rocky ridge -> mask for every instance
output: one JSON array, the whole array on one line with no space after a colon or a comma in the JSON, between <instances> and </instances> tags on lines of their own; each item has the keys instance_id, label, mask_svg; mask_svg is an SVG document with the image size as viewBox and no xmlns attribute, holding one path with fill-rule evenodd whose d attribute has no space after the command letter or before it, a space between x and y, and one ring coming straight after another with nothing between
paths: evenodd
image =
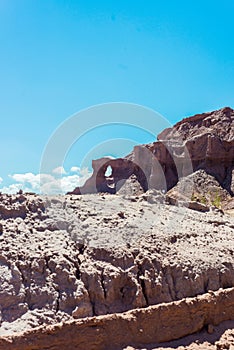
<instances>
[{"instance_id":1,"label":"rocky ridge","mask_svg":"<svg viewBox=\"0 0 234 350\"><path fill-rule=\"evenodd\" d=\"M117 193L126 180L134 174L144 192L150 189L154 189L167 191L174 187L181 178L201 169L205 171L216 179L221 187L225 189L232 195L234 187L233 171L234 167L233 161L234 157L234 110L228 107L216 111L197 115L184 119L171 128L163 130L158 136L158 141L152 144L136 146L131 154L125 158L113 159L103 158L93 161L93 174L82 187L77 188L71 193L76 194L80 194L102 192ZM108 167L112 167L112 174L109 176L104 176Z\"/></svg>"},{"instance_id":2,"label":"rocky ridge","mask_svg":"<svg viewBox=\"0 0 234 350\"><path fill-rule=\"evenodd\" d=\"M228 290L211 293L195 298L184 299L178 302L157 305L142 309L134 310L119 314L102 316L58 324L54 326L45 327L41 327L31 331L16 335L5 337L0 339L0 349L9 350L31 350L33 345L33 350L49 349L53 350L62 349L75 349L84 350L88 349L111 350L121 350L119 349L132 350L136 345L138 349L146 349L161 348L159 343L174 339L178 339L185 335L201 330L205 325L210 333L216 328L213 326L231 318L234 312L234 288ZM230 349L229 345L232 340L228 342L216 342L215 350ZM225 312L219 312L222 308L226 310ZM155 344L149 347L147 346L153 343ZM69 338L69 345L67 341Z\"/></svg>"}]
</instances>

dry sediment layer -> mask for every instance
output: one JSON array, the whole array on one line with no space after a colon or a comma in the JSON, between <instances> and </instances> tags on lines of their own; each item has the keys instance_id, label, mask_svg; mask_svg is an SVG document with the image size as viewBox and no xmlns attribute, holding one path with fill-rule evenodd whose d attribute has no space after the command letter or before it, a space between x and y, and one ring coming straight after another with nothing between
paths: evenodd
<instances>
[{"instance_id":1,"label":"dry sediment layer","mask_svg":"<svg viewBox=\"0 0 234 350\"><path fill-rule=\"evenodd\" d=\"M121 314L108 315L67 322L51 326L42 327L13 336L4 337L0 338L0 349L5 350L39 350L43 349L58 350L72 350L76 349L83 350L113 350L122 349L126 346L142 346L157 342L158 343L176 339L201 330L205 325L215 325L234 318L234 288L224 290L220 290L216 292L211 292L195 298L186 298L180 301L160 304L143 309L132 310Z\"/></svg>"}]
</instances>

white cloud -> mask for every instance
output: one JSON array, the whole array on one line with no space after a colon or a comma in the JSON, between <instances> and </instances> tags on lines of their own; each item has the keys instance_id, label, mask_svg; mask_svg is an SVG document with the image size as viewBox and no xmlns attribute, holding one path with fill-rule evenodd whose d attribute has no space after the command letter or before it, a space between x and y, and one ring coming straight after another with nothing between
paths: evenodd
<instances>
[{"instance_id":1,"label":"white cloud","mask_svg":"<svg viewBox=\"0 0 234 350\"><path fill-rule=\"evenodd\" d=\"M54 169L53 168L53 173L59 175L63 175L67 174L64 168L65 167L60 166L58 167Z\"/></svg>"},{"instance_id":2,"label":"white cloud","mask_svg":"<svg viewBox=\"0 0 234 350\"><path fill-rule=\"evenodd\" d=\"M15 183L12 184L6 187L1 188L0 191L12 194L17 192L21 189L25 192L31 192L47 194L63 194L69 191L71 191L75 188L84 184L84 183L91 175L87 168L79 169L79 174L70 175L66 173L59 179L55 176L48 174L35 174L31 173L15 174L9 176Z\"/></svg>"},{"instance_id":3,"label":"white cloud","mask_svg":"<svg viewBox=\"0 0 234 350\"><path fill-rule=\"evenodd\" d=\"M3 178L1 176L0 179L0 185L3 181Z\"/></svg>"},{"instance_id":4,"label":"white cloud","mask_svg":"<svg viewBox=\"0 0 234 350\"><path fill-rule=\"evenodd\" d=\"M21 187L25 192L25 188L30 189L30 191L39 192L40 192L41 187L46 183L50 182L54 180L54 178L52 175L48 174L40 174L26 173L24 174L19 174L9 175L10 179L11 178L18 183L20 183L22 187Z\"/></svg>"},{"instance_id":5,"label":"white cloud","mask_svg":"<svg viewBox=\"0 0 234 350\"><path fill-rule=\"evenodd\" d=\"M77 187L82 185L85 181L87 179L78 175L72 175L70 176L65 176L60 179L55 179L54 177L53 181L48 182L44 184L41 188L41 192L43 193L50 194L54 194L65 193L69 191L71 191Z\"/></svg>"},{"instance_id":6,"label":"white cloud","mask_svg":"<svg viewBox=\"0 0 234 350\"><path fill-rule=\"evenodd\" d=\"M89 173L88 177L75 175L64 177L61 180L61 187L66 191L64 192L72 191L75 187L80 186L82 186L87 179L90 175Z\"/></svg>"},{"instance_id":7,"label":"white cloud","mask_svg":"<svg viewBox=\"0 0 234 350\"><path fill-rule=\"evenodd\" d=\"M83 177L90 177L91 174L89 170L87 169L89 168L83 168L81 169L80 170L80 175Z\"/></svg>"},{"instance_id":8,"label":"white cloud","mask_svg":"<svg viewBox=\"0 0 234 350\"><path fill-rule=\"evenodd\" d=\"M80 168L76 166L72 166L74 167L71 167L70 171L73 172L78 172L76 173L80 172Z\"/></svg>"},{"instance_id":9,"label":"white cloud","mask_svg":"<svg viewBox=\"0 0 234 350\"><path fill-rule=\"evenodd\" d=\"M12 184L7 187L6 186L0 189L0 192L5 193L13 194L18 192L21 188L22 190L22 185L20 184ZM25 190L25 192L30 192L26 190Z\"/></svg>"}]
</instances>

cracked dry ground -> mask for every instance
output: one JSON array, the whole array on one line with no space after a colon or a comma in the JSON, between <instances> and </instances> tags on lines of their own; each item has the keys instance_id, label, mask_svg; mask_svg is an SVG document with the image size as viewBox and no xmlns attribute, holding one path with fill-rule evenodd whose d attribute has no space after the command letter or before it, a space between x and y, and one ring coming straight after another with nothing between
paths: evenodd
<instances>
[{"instance_id":1,"label":"cracked dry ground","mask_svg":"<svg viewBox=\"0 0 234 350\"><path fill-rule=\"evenodd\" d=\"M0 216L1 243L0 266L0 336L8 335L36 327L76 318L114 313L199 295L211 290L234 287L234 244L233 237L234 219L219 212L200 213L189 209L157 203L152 194L147 193L138 197L130 196L95 195L44 197L31 194L1 195Z\"/></svg>"}]
</instances>

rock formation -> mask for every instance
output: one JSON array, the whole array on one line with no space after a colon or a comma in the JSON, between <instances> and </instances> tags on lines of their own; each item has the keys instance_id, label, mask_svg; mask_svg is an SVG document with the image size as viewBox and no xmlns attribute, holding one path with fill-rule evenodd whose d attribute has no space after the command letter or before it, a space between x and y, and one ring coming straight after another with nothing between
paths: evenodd
<instances>
[{"instance_id":1,"label":"rock formation","mask_svg":"<svg viewBox=\"0 0 234 350\"><path fill-rule=\"evenodd\" d=\"M86 182L83 187L77 188L73 191L67 194L87 194L101 192L105 193L105 192L113 194L117 192L126 179L130 178L134 174L140 185L145 192L148 189L146 176L139 165L133 163L131 160L119 158L120 159L112 159L107 157L92 161L93 173L91 177ZM110 176L105 175L108 167L112 168L112 172Z\"/></svg>"},{"instance_id":2,"label":"rock formation","mask_svg":"<svg viewBox=\"0 0 234 350\"><path fill-rule=\"evenodd\" d=\"M123 184L125 180L134 174L139 182L144 191L151 188L168 191L175 186L180 178L188 175L195 171L202 169L216 178L220 185L233 195L234 185L233 175L234 163L234 110L227 107L217 111L196 115L192 117L184 119L171 128L166 129L158 135L158 141L152 144L146 145L136 146L131 154L125 158L121 159L112 159L104 158L93 161L93 174L91 178L87 180L83 187L77 188L71 193L76 194L80 194L102 192L116 193ZM112 175L108 177L104 176L108 166L112 167Z\"/></svg>"},{"instance_id":3,"label":"rock formation","mask_svg":"<svg viewBox=\"0 0 234 350\"><path fill-rule=\"evenodd\" d=\"M202 204L206 206L208 211L210 207L215 207L221 209L226 209L226 204L232 201L232 197L228 191L222 188L217 180L211 175L207 174L205 170L197 170L197 171L187 176L182 178L178 181L177 185L167 192L166 196L170 203L171 204L175 204L179 201L185 201L185 203L194 202Z\"/></svg>"}]
</instances>

